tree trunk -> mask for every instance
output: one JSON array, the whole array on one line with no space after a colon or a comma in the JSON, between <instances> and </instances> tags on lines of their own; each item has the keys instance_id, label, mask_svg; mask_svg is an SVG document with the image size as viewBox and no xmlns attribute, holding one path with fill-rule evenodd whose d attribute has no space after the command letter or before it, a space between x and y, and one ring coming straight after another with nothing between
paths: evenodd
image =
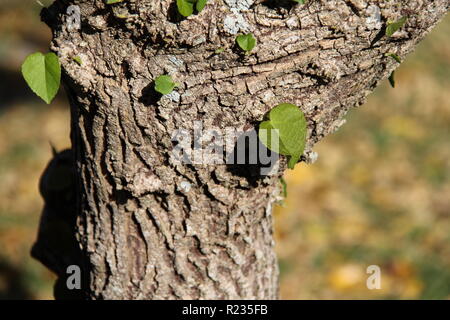
<instances>
[{"instance_id":1,"label":"tree trunk","mask_svg":"<svg viewBox=\"0 0 450 320\"><path fill-rule=\"evenodd\" d=\"M448 10L449 0L421 1L309 0L305 6L289 1L235 0L209 0L201 13L181 20L173 0L128 0L107 6L103 0L58 0L41 14L53 32L52 50L58 54L64 71L64 83L71 103L73 148L76 166L77 219L75 229L83 259L77 258L85 278L84 294L90 299L274 299L278 297L278 269L273 247L271 207L280 197L281 188L279 179L286 167L286 160L282 158L275 174L260 177L251 165L179 163L173 160L173 134L178 128L192 132L201 120L203 128L255 128L269 110L280 103L295 103L304 112L308 122L307 146L302 161L312 161L315 157L313 145L344 123L342 119L350 107L361 105L368 94L399 65L386 53L394 53L403 59ZM153 91L154 79L161 74L170 74L179 85L172 94L160 96ZM256 37L257 45L250 55L242 55L235 44L236 35L250 32ZM69 28L67 7L76 4L81 11L81 29ZM388 21L396 21L404 16L408 17L406 25L389 38L385 34ZM47 261L49 267L60 270L66 268Z\"/></svg>"}]
</instances>

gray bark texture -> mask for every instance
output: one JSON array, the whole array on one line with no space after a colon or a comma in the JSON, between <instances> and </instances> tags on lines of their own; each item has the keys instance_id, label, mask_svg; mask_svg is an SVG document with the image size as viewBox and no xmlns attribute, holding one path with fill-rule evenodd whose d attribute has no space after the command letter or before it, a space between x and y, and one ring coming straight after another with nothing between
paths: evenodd
<instances>
[{"instance_id":1,"label":"gray bark texture","mask_svg":"<svg viewBox=\"0 0 450 320\"><path fill-rule=\"evenodd\" d=\"M282 157L277 174L264 177L254 176L251 166L176 164L171 159L173 131L180 128L193 130L194 122L201 120L205 127L254 129L269 110L280 103L291 103L299 106L305 114L308 124L307 146L302 161L312 161L314 144L340 127L349 108L363 104L367 95L399 65L386 53L394 53L403 59L448 11L449 0L421 1L401 0L381 1L351 0L309 1L304 6L288 1L236 0L209 0L202 12L183 19L178 16L174 0L128 0L108 6L104 0L56 0L51 7L43 11L42 18L53 31L52 50L58 54L63 68L64 82L71 104L73 153L75 162L76 227L72 229L81 251L71 259L50 259L51 244L39 246L45 239L45 234L39 236L33 254L62 276L65 265L74 261L83 266L83 296L92 299L278 299L278 270L274 247L271 207L280 197L280 178L286 168L286 159ZM168 73L179 85L175 93L160 97L153 90L154 78ZM235 44L236 35L252 32L258 43L250 55L243 55ZM81 13L81 29L69 29L67 9L71 5L79 6ZM384 35L388 21L396 21L405 15L408 22L390 38ZM81 66L73 57L81 58Z\"/></svg>"}]
</instances>

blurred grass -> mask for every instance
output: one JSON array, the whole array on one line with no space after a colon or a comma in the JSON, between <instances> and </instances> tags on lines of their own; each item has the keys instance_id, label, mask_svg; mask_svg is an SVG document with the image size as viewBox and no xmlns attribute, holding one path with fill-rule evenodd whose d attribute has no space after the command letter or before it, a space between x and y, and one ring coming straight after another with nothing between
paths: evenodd
<instances>
[{"instance_id":1,"label":"blurred grass","mask_svg":"<svg viewBox=\"0 0 450 320\"><path fill-rule=\"evenodd\" d=\"M397 89L391 89L386 81L370 98L366 105L349 113L346 125L334 135L327 138L315 147L320 159L313 165L300 164L294 171L287 172L288 196L283 207L275 208L275 228L281 275L281 297L287 299L320 299L333 298L450 299L450 95L449 91L450 59L450 17L447 18L396 71ZM35 238L42 202L37 189L39 177L51 155L49 141L60 150L69 146L69 113L63 93L48 107L28 90L19 72L21 63L28 54L37 50L47 51L50 35L46 26L38 21L39 5L34 1L1 0L0 9L0 128L0 179L4 187L0 189L0 299L11 298L45 299L52 298L53 275L28 255ZM380 265L382 274L382 290L368 290L365 285L367 277L365 271L368 265Z\"/></svg>"}]
</instances>

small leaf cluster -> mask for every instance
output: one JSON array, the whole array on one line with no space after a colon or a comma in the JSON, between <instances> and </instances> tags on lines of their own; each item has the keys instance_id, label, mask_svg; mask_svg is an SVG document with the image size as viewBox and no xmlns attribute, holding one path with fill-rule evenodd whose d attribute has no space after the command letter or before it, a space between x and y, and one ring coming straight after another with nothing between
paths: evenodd
<instances>
[{"instance_id":1,"label":"small leaf cluster","mask_svg":"<svg viewBox=\"0 0 450 320\"><path fill-rule=\"evenodd\" d=\"M202 11L206 4L207 0L178 0L176 1L177 7L179 12L182 16L187 17L191 15L196 11L198 14Z\"/></svg>"},{"instance_id":2,"label":"small leaf cluster","mask_svg":"<svg viewBox=\"0 0 450 320\"><path fill-rule=\"evenodd\" d=\"M241 49L247 54L251 54L250 53L254 48L256 45L256 40L253 35L254 34L248 33L248 34L236 36L236 42Z\"/></svg>"},{"instance_id":3,"label":"small leaf cluster","mask_svg":"<svg viewBox=\"0 0 450 320\"><path fill-rule=\"evenodd\" d=\"M395 32L396 32L404 26L407 21L407 17L405 16L394 22L388 22L386 29L385 34L388 37L392 37ZM393 71L390 75L388 79L390 84L392 88L395 88L396 84L395 79L395 71ZM392 57L396 62L401 63L401 61L397 54L391 53L386 54L386 55Z\"/></svg>"},{"instance_id":4,"label":"small leaf cluster","mask_svg":"<svg viewBox=\"0 0 450 320\"><path fill-rule=\"evenodd\" d=\"M271 150L283 155L289 156L289 160L288 167L292 169L299 160L304 150L306 142L306 120L304 114L296 105L285 103L277 106L270 111L266 120L261 123L259 129L259 137L262 143ZM22 73L24 78L31 89L35 93L47 103L51 102L59 89L61 77L61 67L57 56L53 53L44 54L37 52L27 57L22 66ZM192 15L194 11L201 12L206 4L207 0L177 0L177 6L180 13L186 17ZM160 75L155 80L154 87L155 91L163 95L170 94L179 84L175 83L170 75ZM255 47L257 42L252 33L236 36L236 44L248 55ZM82 63L80 56L76 56L71 59L81 67ZM106 4L112 4L121 2L124 0L105 0ZM307 1L297 0L292 0L299 3L304 3ZM215 52L219 53L224 50L220 48Z\"/></svg>"}]
</instances>

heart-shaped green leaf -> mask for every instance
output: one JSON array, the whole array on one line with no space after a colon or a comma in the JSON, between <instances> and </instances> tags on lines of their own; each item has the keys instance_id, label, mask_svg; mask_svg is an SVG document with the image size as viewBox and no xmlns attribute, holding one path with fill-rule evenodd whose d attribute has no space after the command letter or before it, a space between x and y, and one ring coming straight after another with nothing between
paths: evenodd
<instances>
[{"instance_id":1,"label":"heart-shaped green leaf","mask_svg":"<svg viewBox=\"0 0 450 320\"><path fill-rule=\"evenodd\" d=\"M397 31L406 23L407 19L406 15L405 17L403 17L397 21L392 23L388 23L387 27L386 28L386 36L390 37Z\"/></svg>"},{"instance_id":2,"label":"heart-shaped green leaf","mask_svg":"<svg viewBox=\"0 0 450 320\"><path fill-rule=\"evenodd\" d=\"M187 17L193 14L194 10L194 6L196 2L195 0L177 0L177 6L179 13L185 17Z\"/></svg>"},{"instance_id":3,"label":"heart-shaped green leaf","mask_svg":"<svg viewBox=\"0 0 450 320\"><path fill-rule=\"evenodd\" d=\"M254 48L256 44L256 40L253 35L254 34L249 33L249 34L237 36L236 41L237 43L241 49L247 52L249 52Z\"/></svg>"},{"instance_id":4,"label":"heart-shaped green leaf","mask_svg":"<svg viewBox=\"0 0 450 320\"><path fill-rule=\"evenodd\" d=\"M177 0L177 6L179 13L185 17L187 17L193 14L194 12L194 7L197 12L197 13L201 12L204 8L207 2L207 0Z\"/></svg>"},{"instance_id":5,"label":"heart-shaped green leaf","mask_svg":"<svg viewBox=\"0 0 450 320\"><path fill-rule=\"evenodd\" d=\"M299 160L304 150L306 142L307 124L304 114L296 105L284 103L277 106L269 112L268 120L261 123L259 129L259 138L264 145L271 150L290 157L288 166L291 170ZM278 147L272 144L273 141L278 141Z\"/></svg>"},{"instance_id":6,"label":"heart-shaped green leaf","mask_svg":"<svg viewBox=\"0 0 450 320\"><path fill-rule=\"evenodd\" d=\"M163 95L170 94L177 85L177 84L173 82L171 76L167 75L161 75L155 79L155 90Z\"/></svg>"},{"instance_id":7,"label":"heart-shaped green leaf","mask_svg":"<svg viewBox=\"0 0 450 320\"><path fill-rule=\"evenodd\" d=\"M57 55L53 53L43 54L38 52L28 56L23 63L21 69L23 77L32 91L48 104L53 100L60 86L61 70L60 64Z\"/></svg>"}]
</instances>

